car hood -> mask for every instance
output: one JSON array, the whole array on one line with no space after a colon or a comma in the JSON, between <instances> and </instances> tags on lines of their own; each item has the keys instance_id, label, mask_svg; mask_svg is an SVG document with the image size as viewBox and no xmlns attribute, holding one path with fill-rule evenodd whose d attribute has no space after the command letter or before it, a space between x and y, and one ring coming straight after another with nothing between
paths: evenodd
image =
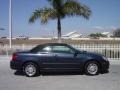
<instances>
[{"instance_id":1,"label":"car hood","mask_svg":"<svg viewBox=\"0 0 120 90\"><path fill-rule=\"evenodd\" d=\"M92 56L100 56L100 57L104 55L98 53L85 51L80 51L81 53Z\"/></svg>"}]
</instances>

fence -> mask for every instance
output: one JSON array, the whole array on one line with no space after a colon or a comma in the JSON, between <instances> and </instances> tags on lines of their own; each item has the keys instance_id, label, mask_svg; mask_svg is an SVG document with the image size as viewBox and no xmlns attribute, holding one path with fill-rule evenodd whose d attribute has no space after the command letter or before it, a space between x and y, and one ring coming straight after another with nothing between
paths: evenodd
<instances>
[{"instance_id":1,"label":"fence","mask_svg":"<svg viewBox=\"0 0 120 90\"><path fill-rule=\"evenodd\" d=\"M78 48L78 49L87 51L99 53L104 55L110 59L114 60L112 59L116 60L119 60L120 58L120 44L80 44L76 45L72 44L72 46Z\"/></svg>"},{"instance_id":2,"label":"fence","mask_svg":"<svg viewBox=\"0 0 120 90\"><path fill-rule=\"evenodd\" d=\"M89 43L85 44L81 43L83 44L72 44L70 45L78 49L87 51L99 53L104 55L109 58L113 60L120 60L120 44L98 44L92 43L94 44L87 44ZM10 50L8 45L0 45L0 55L11 55L13 52L23 50L29 50L35 46L37 45L27 45L21 44L23 45L13 45L13 46L12 50Z\"/></svg>"}]
</instances>

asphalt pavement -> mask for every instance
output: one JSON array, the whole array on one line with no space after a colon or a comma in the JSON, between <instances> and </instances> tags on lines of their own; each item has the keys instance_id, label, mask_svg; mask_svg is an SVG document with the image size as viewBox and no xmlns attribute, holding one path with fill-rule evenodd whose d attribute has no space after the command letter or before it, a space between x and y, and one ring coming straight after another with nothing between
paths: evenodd
<instances>
[{"instance_id":1,"label":"asphalt pavement","mask_svg":"<svg viewBox=\"0 0 120 90\"><path fill-rule=\"evenodd\" d=\"M100 74L96 76L87 76L83 74L77 73L59 73L46 73L37 77L31 77L33 78L26 77L23 73L14 71L15 70L11 70L9 66L10 58L11 57L1 57L0 55L0 90L120 90L120 62L119 60L113 61L115 60L111 60L110 63L111 63L109 73Z\"/></svg>"}]
</instances>

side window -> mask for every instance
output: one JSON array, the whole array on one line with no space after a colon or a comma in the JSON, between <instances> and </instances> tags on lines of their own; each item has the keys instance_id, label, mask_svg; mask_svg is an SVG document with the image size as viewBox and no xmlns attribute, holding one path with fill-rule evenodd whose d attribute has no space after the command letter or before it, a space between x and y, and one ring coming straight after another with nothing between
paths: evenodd
<instances>
[{"instance_id":1,"label":"side window","mask_svg":"<svg viewBox=\"0 0 120 90\"><path fill-rule=\"evenodd\" d=\"M36 53L41 52L50 52L51 50L51 46L45 46L39 45L37 46L30 51Z\"/></svg>"},{"instance_id":2,"label":"side window","mask_svg":"<svg viewBox=\"0 0 120 90\"><path fill-rule=\"evenodd\" d=\"M71 48L64 46L53 46L52 49L53 52L58 53L73 53L73 50Z\"/></svg>"},{"instance_id":3,"label":"side window","mask_svg":"<svg viewBox=\"0 0 120 90\"><path fill-rule=\"evenodd\" d=\"M42 48L41 52L50 52L51 51L51 47L49 46L45 46L47 47Z\"/></svg>"}]
</instances>

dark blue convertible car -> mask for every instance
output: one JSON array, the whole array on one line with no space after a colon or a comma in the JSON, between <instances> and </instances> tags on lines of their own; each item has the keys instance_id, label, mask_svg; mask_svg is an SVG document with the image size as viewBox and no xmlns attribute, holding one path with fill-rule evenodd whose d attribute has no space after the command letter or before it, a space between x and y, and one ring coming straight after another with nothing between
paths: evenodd
<instances>
[{"instance_id":1,"label":"dark blue convertible car","mask_svg":"<svg viewBox=\"0 0 120 90\"><path fill-rule=\"evenodd\" d=\"M78 50L67 44L59 43L46 43L48 44L44 44L36 46L36 47L29 51L19 52L14 53L11 60L10 65L11 69L20 70L22 70L26 75L30 77L38 75L40 72L45 71L77 71L86 73L88 75L95 75L99 74L99 73L104 71L108 71L109 67L109 63L108 59L104 56L96 53L94 53L83 51Z\"/></svg>"}]
</instances>

